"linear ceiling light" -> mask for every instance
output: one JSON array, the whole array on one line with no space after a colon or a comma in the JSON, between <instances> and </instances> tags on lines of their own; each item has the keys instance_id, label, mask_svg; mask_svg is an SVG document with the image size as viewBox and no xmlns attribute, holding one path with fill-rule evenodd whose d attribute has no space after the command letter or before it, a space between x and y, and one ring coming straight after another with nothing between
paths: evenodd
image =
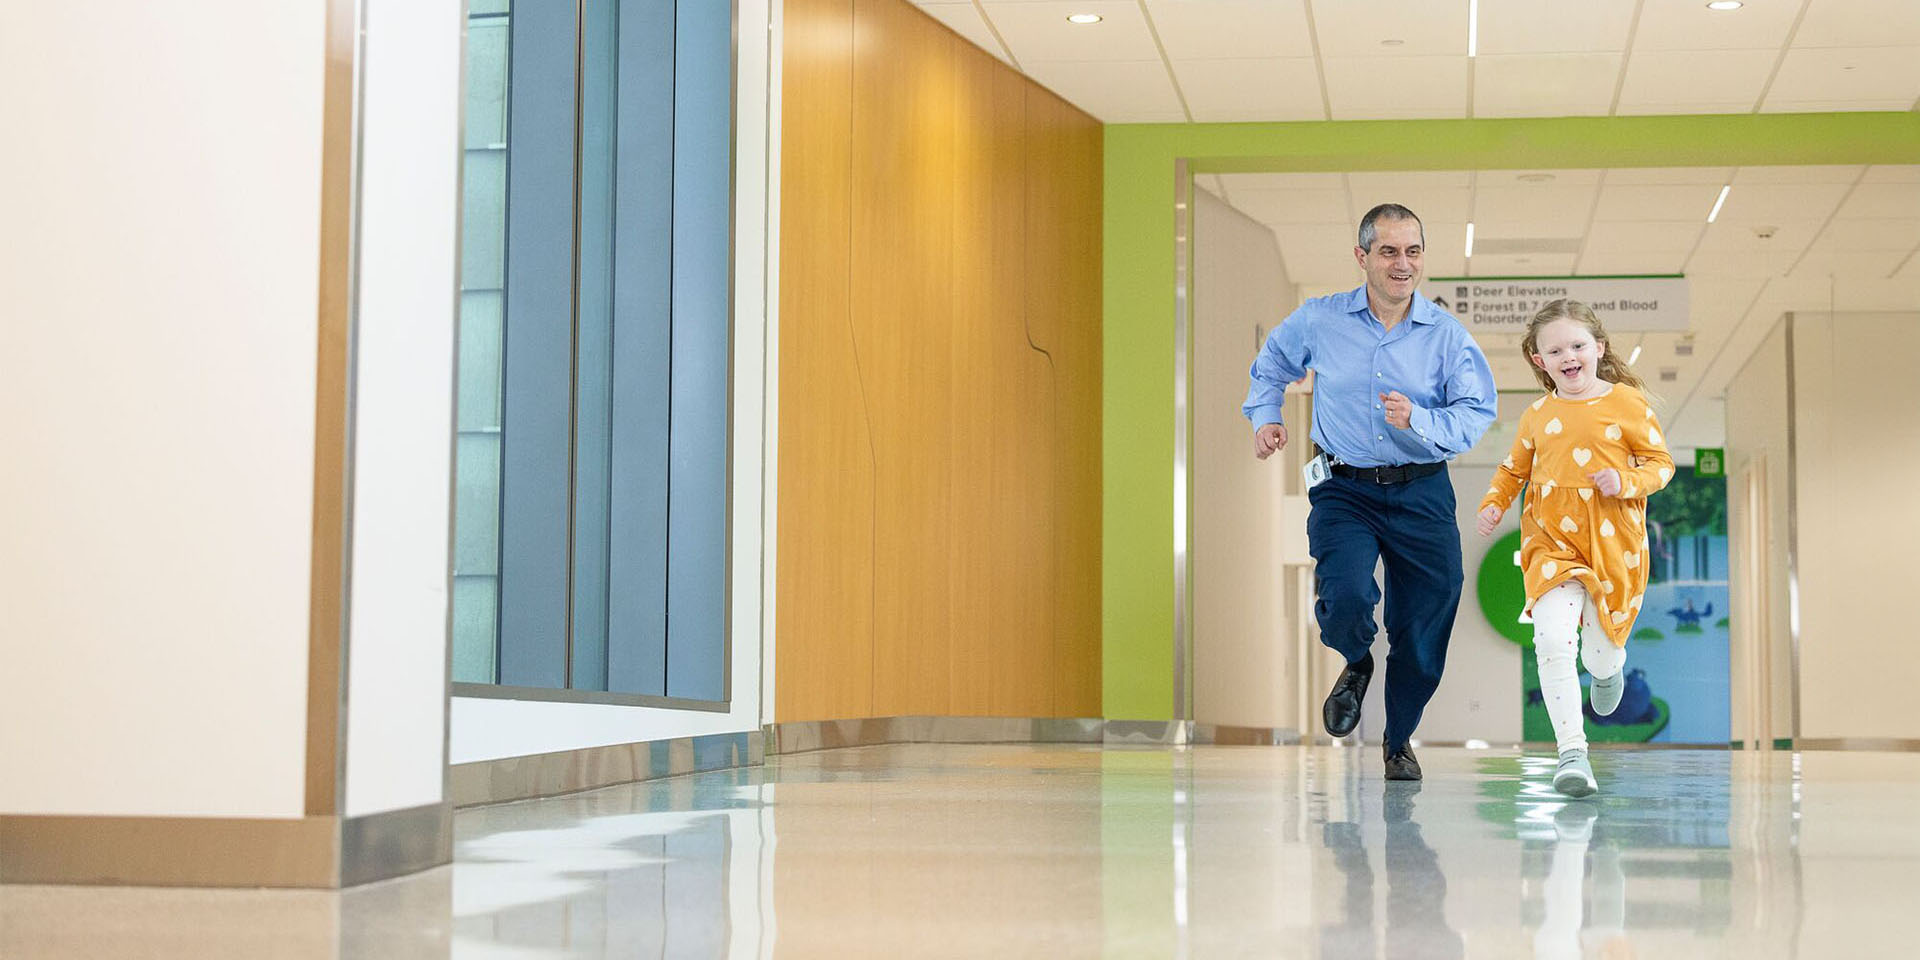
<instances>
[{"instance_id":1,"label":"linear ceiling light","mask_svg":"<svg viewBox=\"0 0 1920 960\"><path fill-rule=\"evenodd\" d=\"M1741 8L1744 4L1739 0L1715 0L1706 4L1708 9L1716 11L1729 11Z\"/></svg>"},{"instance_id":2,"label":"linear ceiling light","mask_svg":"<svg viewBox=\"0 0 1920 960\"><path fill-rule=\"evenodd\" d=\"M1075 14L1067 17L1068 21L1077 24L1089 24L1101 22L1103 18L1099 15L1095 14Z\"/></svg>"},{"instance_id":3,"label":"linear ceiling light","mask_svg":"<svg viewBox=\"0 0 1920 960\"><path fill-rule=\"evenodd\" d=\"M1707 223L1714 223L1722 207L1730 192L1730 184L1723 186L1713 207L1707 219Z\"/></svg>"},{"instance_id":4,"label":"linear ceiling light","mask_svg":"<svg viewBox=\"0 0 1920 960\"><path fill-rule=\"evenodd\" d=\"M1469 58L1477 58L1477 19L1479 0L1470 0L1469 19L1468 54Z\"/></svg>"},{"instance_id":5,"label":"linear ceiling light","mask_svg":"<svg viewBox=\"0 0 1920 960\"><path fill-rule=\"evenodd\" d=\"M1628 363L1630 366L1636 363L1642 352L1642 347L1637 344L1629 356Z\"/></svg>"},{"instance_id":6,"label":"linear ceiling light","mask_svg":"<svg viewBox=\"0 0 1920 960\"><path fill-rule=\"evenodd\" d=\"M1469 222L1466 229L1465 252L1465 257L1470 258L1473 254L1475 227L1473 222Z\"/></svg>"}]
</instances>

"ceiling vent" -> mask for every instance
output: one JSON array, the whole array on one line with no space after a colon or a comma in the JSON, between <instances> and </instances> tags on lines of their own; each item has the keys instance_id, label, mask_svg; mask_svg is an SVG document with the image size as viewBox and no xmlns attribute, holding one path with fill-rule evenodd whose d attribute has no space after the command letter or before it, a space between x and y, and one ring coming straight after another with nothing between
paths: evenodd
<instances>
[{"instance_id":1,"label":"ceiling vent","mask_svg":"<svg viewBox=\"0 0 1920 960\"><path fill-rule=\"evenodd\" d=\"M1667 383L1676 382L1678 377L1678 368L1672 367L1666 367L1659 370L1659 378L1660 382Z\"/></svg>"}]
</instances>

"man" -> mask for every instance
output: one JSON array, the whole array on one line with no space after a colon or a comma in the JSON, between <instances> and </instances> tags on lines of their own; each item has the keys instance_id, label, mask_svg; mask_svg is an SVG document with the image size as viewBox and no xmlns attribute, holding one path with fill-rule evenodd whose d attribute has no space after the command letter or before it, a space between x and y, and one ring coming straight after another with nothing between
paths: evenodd
<instances>
[{"instance_id":1,"label":"man","mask_svg":"<svg viewBox=\"0 0 1920 960\"><path fill-rule=\"evenodd\" d=\"M1263 461L1289 442L1281 414L1285 387L1314 370L1313 439L1329 459L1331 475L1311 488L1308 536L1316 567L1316 612L1324 644L1341 653L1348 663L1323 705L1327 732L1339 738L1354 730L1375 665L1369 651L1378 630L1372 614L1382 595L1373 570L1384 559L1387 636L1385 763L1389 780L1419 780L1422 772L1407 743L1439 682L1462 588L1463 566L1454 498L1445 462L1474 446L1495 416L1496 390L1487 360L1466 330L1443 309L1415 292L1423 276L1424 228L1412 210L1387 203L1371 209L1360 224L1355 255L1367 282L1355 291L1307 301L1272 332L1253 365L1244 413L1255 426L1255 455Z\"/></svg>"}]
</instances>

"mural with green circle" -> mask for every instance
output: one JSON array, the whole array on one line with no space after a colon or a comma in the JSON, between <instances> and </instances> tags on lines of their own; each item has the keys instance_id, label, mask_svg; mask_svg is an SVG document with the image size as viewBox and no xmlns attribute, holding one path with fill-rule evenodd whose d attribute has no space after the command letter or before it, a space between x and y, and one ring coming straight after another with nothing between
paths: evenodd
<instances>
[{"instance_id":1,"label":"mural with green circle","mask_svg":"<svg viewBox=\"0 0 1920 960\"><path fill-rule=\"evenodd\" d=\"M1481 609L1490 624L1499 634L1524 648L1531 648L1533 644L1532 624L1518 622L1525 605L1524 571L1515 562L1522 538L1521 531L1514 529L1494 542L1483 558L1477 577L1477 595Z\"/></svg>"}]
</instances>

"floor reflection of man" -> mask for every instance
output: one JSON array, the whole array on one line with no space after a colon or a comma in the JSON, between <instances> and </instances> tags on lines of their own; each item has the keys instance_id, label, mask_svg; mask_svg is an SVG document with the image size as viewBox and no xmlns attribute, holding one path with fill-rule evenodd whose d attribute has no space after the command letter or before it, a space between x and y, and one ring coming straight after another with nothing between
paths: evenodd
<instances>
[{"instance_id":1,"label":"floor reflection of man","mask_svg":"<svg viewBox=\"0 0 1920 960\"><path fill-rule=\"evenodd\" d=\"M1435 852L1426 844L1414 815L1414 800L1422 785L1416 781L1388 781L1382 802L1385 831L1384 860L1387 883L1385 928L1386 956L1400 960L1448 960L1464 956L1464 943L1459 934L1446 925L1445 913L1446 881ZM1374 871L1357 822L1328 822L1324 832L1325 843L1345 881L1341 921L1322 927L1321 957L1330 960L1347 957L1375 957L1375 929L1373 921Z\"/></svg>"}]
</instances>

